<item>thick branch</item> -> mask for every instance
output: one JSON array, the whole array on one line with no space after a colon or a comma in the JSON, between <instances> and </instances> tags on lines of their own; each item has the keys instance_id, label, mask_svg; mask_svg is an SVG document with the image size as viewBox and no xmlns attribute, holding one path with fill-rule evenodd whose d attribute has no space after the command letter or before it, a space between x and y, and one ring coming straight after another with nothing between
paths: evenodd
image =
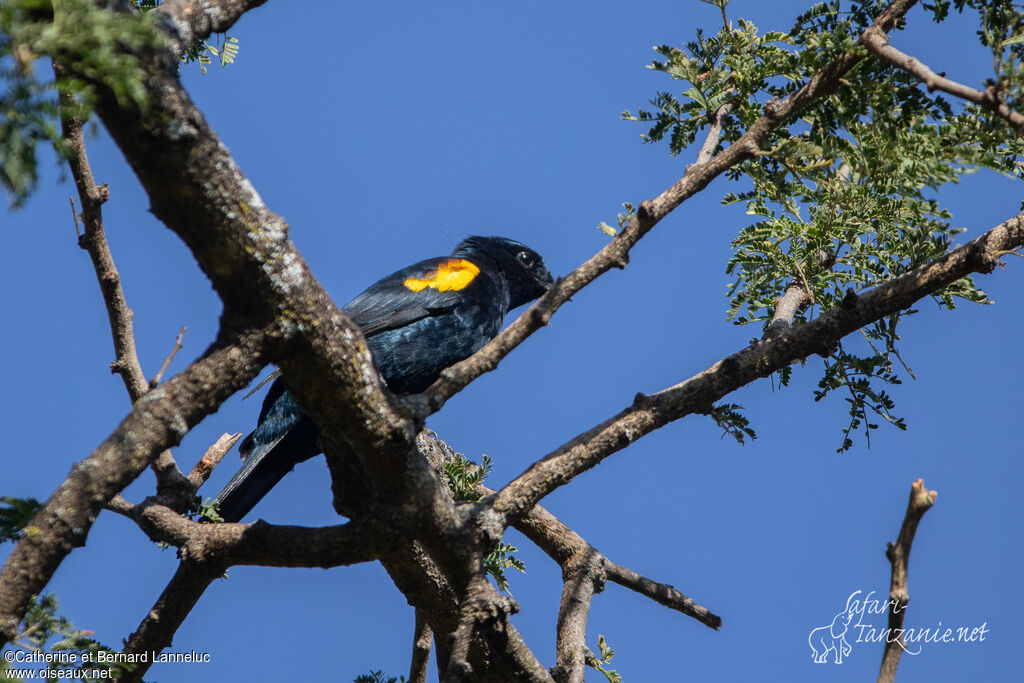
<instances>
[{"instance_id":1,"label":"thick branch","mask_svg":"<svg viewBox=\"0 0 1024 683\"><path fill-rule=\"evenodd\" d=\"M765 105L765 114L755 121L741 138L718 154L689 166L679 180L655 198L641 203L637 214L610 243L564 278L560 278L548 292L499 335L471 357L447 369L437 381L422 394L430 412L436 411L452 396L477 377L496 368L501 359L548 322L556 310L589 283L613 267L623 268L627 263L630 249L664 217L727 170L759 154L761 145L771 131L781 125L814 100L834 92L844 75L863 58L855 49L840 54L836 60L814 75L805 85L782 101L771 101ZM878 16L870 30L888 32L917 0L896 0ZM706 145L719 136L716 127L712 126Z\"/></svg>"},{"instance_id":2,"label":"thick branch","mask_svg":"<svg viewBox=\"0 0 1024 683\"><path fill-rule=\"evenodd\" d=\"M246 12L262 5L268 0L165 0L154 12L167 16L178 41L171 47L176 61L193 45L208 38L211 34L227 32Z\"/></svg>"},{"instance_id":3,"label":"thick branch","mask_svg":"<svg viewBox=\"0 0 1024 683\"><path fill-rule=\"evenodd\" d=\"M408 503L401 523L418 517L417 536L431 555L418 565L417 543L382 558L389 572L414 604L443 607L430 615L436 631L450 633L452 628L438 629L438 622L451 622L453 604L468 604L467 587L459 575L431 576L439 566L446 574L479 548L447 545L445 541L458 533L461 519L452 505L440 495L437 477L410 449L418 424L396 411L379 382L360 331L334 307L288 239L286 223L268 209L191 102L166 59L142 59L150 70L145 83L150 103L145 112L123 110L116 95L97 83L98 112L149 194L153 212L183 239L231 313L274 325L286 343L273 350L298 401L321 427L329 464L338 465L353 450L370 483L369 493L382 497L393 496ZM755 155L769 131L811 100L833 91L840 78L860 58L849 52L789 98L766 107L766 113L742 139L705 163L691 167L682 179L654 200L641 203L637 217L605 249L559 284L493 345L490 354L470 359L469 369L449 386L427 392L434 408L476 376L497 364L498 360L541 324L573 293L611 267L625 265L629 249L665 215L728 168ZM533 681L549 678L506 620L499 618L492 628L475 629L491 645L489 677L497 681L506 668ZM878 19L884 30L914 2L898 1ZM189 18L173 14L180 49L186 29L199 36ZM498 603L489 597L480 607L492 608ZM441 588L431 596L424 593L429 586ZM216 4L228 10L245 4ZM335 480L336 493L347 486Z\"/></svg>"},{"instance_id":4,"label":"thick branch","mask_svg":"<svg viewBox=\"0 0 1024 683\"><path fill-rule=\"evenodd\" d=\"M552 674L559 683L584 683L586 670L586 629L593 596L604 589L605 577L602 556L591 548L563 566L563 588L556 629L556 667Z\"/></svg>"},{"instance_id":5,"label":"thick branch","mask_svg":"<svg viewBox=\"0 0 1024 683\"><path fill-rule=\"evenodd\" d=\"M511 521L520 517L547 494L649 432L691 413L703 412L725 395L796 360L815 353L827 352L843 337L869 323L907 308L916 301L974 272L988 273L993 270L1001 254L1024 243L1024 213L1009 220L943 257L881 285L858 297L851 292L840 306L803 325L735 353L688 380L651 396L638 395L632 406L567 443L535 464L491 498L495 510Z\"/></svg>"},{"instance_id":6,"label":"thick branch","mask_svg":"<svg viewBox=\"0 0 1024 683\"><path fill-rule=\"evenodd\" d=\"M394 539L392 535L375 525L354 521L330 527L306 527L268 524L262 520L247 524L202 524L191 521L162 505L144 503L136 507L133 517L152 540L166 542L179 547L182 560L194 562L210 562L226 568L237 565L252 565L286 567L310 567L329 568L376 560Z\"/></svg>"},{"instance_id":7,"label":"thick branch","mask_svg":"<svg viewBox=\"0 0 1024 683\"><path fill-rule=\"evenodd\" d=\"M415 609L413 648L410 666L409 683L426 683L427 679L433 632L421 609Z\"/></svg>"},{"instance_id":8,"label":"thick branch","mask_svg":"<svg viewBox=\"0 0 1024 683\"><path fill-rule=\"evenodd\" d=\"M1024 115L1009 108L1000 98L999 90L994 86L990 86L984 91L978 90L941 76L911 55L906 54L891 46L886 35L880 31L870 29L863 38L863 42L872 53L893 65L920 79L930 91L940 90L988 109L1005 120L1020 133L1024 133Z\"/></svg>"},{"instance_id":9,"label":"thick branch","mask_svg":"<svg viewBox=\"0 0 1024 683\"><path fill-rule=\"evenodd\" d=\"M31 521L0 571L0 648L14 636L31 596L41 592L59 565L72 549L83 545L89 530L103 506L136 478L161 451L178 443L193 425L217 409L223 400L247 384L263 366L263 333L247 333L236 339L221 341L181 373L141 398L111 436L88 457L73 466L72 471Z\"/></svg>"},{"instance_id":10,"label":"thick branch","mask_svg":"<svg viewBox=\"0 0 1024 683\"><path fill-rule=\"evenodd\" d=\"M903 628L909 597L907 587L907 575L910 551L916 529L925 512L932 507L937 497L937 491L925 489L922 478L912 484L906 513L896 542L887 544L887 556L891 564L891 583L889 597L888 633L877 683L892 683L903 651L906 645L903 636ZM897 633L895 640L890 636Z\"/></svg>"}]
</instances>

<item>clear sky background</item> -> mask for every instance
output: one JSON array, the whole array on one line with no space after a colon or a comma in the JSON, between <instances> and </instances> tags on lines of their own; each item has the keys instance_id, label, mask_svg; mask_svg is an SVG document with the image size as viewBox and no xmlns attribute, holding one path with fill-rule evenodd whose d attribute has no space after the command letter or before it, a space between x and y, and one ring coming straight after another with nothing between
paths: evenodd
<instances>
[{"instance_id":1,"label":"clear sky background","mask_svg":"<svg viewBox=\"0 0 1024 683\"><path fill-rule=\"evenodd\" d=\"M796 367L788 390L761 380L727 399L742 404L760 438L741 447L703 416L690 417L646 437L547 498L543 504L613 560L681 590L724 618L718 633L611 583L594 601L587 639L603 634L617 653L612 665L629 682L683 680L873 681L882 646L856 642L843 664L812 664L808 632L831 621L855 590L887 595L890 568L883 551L899 530L911 482L919 476L940 495L918 530L910 566L908 627L987 626L985 642L929 645L901 662L899 680L1019 680L1022 636L1020 458L1022 264L1010 256L1006 268L978 280L996 304L944 312L926 300L903 325L903 356L918 377L891 391L909 431L884 426L848 453L837 454L848 406L839 395L814 403L821 358ZM565 274L606 243L597 222L613 223L621 202L652 198L679 177L692 155L670 158L665 146L641 145L642 126L617 119L675 83L646 69L654 45L692 40L699 25L718 30L718 10L691 0L639 2L383 3L272 2L246 16L232 32L242 44L237 64L202 77L194 64L181 69L194 98L270 207L290 221L292 238L322 283L342 305L374 280L418 259L445 254L467 234L505 234L541 251L553 273ZM736 231L751 221L741 208L718 203L735 185L722 178L666 219L636 247L627 270L608 273L559 311L551 323L427 422L455 448L473 459L494 457L493 487L503 484L555 447L628 405L637 391L653 392L680 381L744 346L759 331L727 322L724 269ZM103 305L88 256L77 247L68 200L74 189L50 160L39 191L22 211L0 215L7 253L0 275L7 324L0 338L0 418L4 432L0 494L43 498L112 430L129 408L123 385L108 369L113 353ZM147 678L162 681L351 679L372 669L407 674L414 613L378 564L325 571L239 567L211 587L176 636L172 652L211 652L212 663L156 665ZM147 212L148 199L103 131L88 140L95 176L112 187L104 221L129 301L144 369L154 375L183 324L189 329L171 373L199 355L214 337L221 304L183 245ZM176 568L174 550L161 551L124 518L105 512L50 585L73 622L115 647L136 628ZM529 570L509 577L522 611L513 620L541 660L552 665L561 571L522 537L509 532ZM992 68L964 20L936 27L919 7L894 43L952 78L976 85ZM335 524L326 468L321 457L300 466L254 511L269 522ZM980 172L942 196L968 240L1020 211L1020 182ZM261 401L238 396L191 433L174 453L185 469L222 433L251 430ZM808 3L735 0L729 14L784 32ZM232 452L202 493L213 496L238 464ZM153 490L148 472L125 492L135 502Z\"/></svg>"}]
</instances>

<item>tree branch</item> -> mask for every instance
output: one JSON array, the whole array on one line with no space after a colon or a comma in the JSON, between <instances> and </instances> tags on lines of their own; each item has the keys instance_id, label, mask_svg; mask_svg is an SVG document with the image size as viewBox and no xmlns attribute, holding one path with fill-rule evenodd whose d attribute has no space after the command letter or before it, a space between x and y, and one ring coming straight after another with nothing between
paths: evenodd
<instances>
[{"instance_id":1,"label":"tree branch","mask_svg":"<svg viewBox=\"0 0 1024 683\"><path fill-rule=\"evenodd\" d=\"M179 548L182 560L193 562L210 562L224 568L239 565L330 568L371 561L378 558L387 547L395 542L394 535L375 524L355 520L341 525L325 527L307 527L270 524L261 520L247 524L222 523L206 524L190 521L169 508L147 500L133 509L133 518L152 540L171 544Z\"/></svg>"},{"instance_id":2,"label":"tree branch","mask_svg":"<svg viewBox=\"0 0 1024 683\"><path fill-rule=\"evenodd\" d=\"M153 11L169 19L170 28L177 38L171 49L176 62L190 47L216 33L226 32L248 11L264 4L268 0L166 0Z\"/></svg>"},{"instance_id":3,"label":"tree branch","mask_svg":"<svg viewBox=\"0 0 1024 683\"><path fill-rule=\"evenodd\" d=\"M104 505L136 478L160 452L178 443L193 425L217 409L223 400L250 382L264 364L263 347L265 336L262 332L246 332L233 339L222 339L184 371L137 401L131 411L109 438L88 457L73 466L72 471L33 518L0 571L0 648L14 637L32 595L40 593L65 557L76 547L83 545L90 528Z\"/></svg>"},{"instance_id":4,"label":"tree branch","mask_svg":"<svg viewBox=\"0 0 1024 683\"><path fill-rule=\"evenodd\" d=\"M577 557L598 553L596 549L542 506L536 505L524 516L514 521L513 526L533 542L564 569ZM714 629L719 629L723 621L720 617L669 585L657 582L613 562L603 555L599 554L606 577L615 583L648 597L665 606L689 616ZM494 491L481 485L483 495L492 495Z\"/></svg>"},{"instance_id":5,"label":"tree branch","mask_svg":"<svg viewBox=\"0 0 1024 683\"><path fill-rule=\"evenodd\" d=\"M1024 133L1024 115L1011 109L1001 100L999 88L990 85L985 91L975 89L941 76L914 57L904 53L889 44L887 36L879 30L870 29L864 34L863 43L872 53L896 67L920 79L931 92L939 90L981 106L1001 117L1020 133Z\"/></svg>"},{"instance_id":6,"label":"tree branch","mask_svg":"<svg viewBox=\"0 0 1024 683\"><path fill-rule=\"evenodd\" d=\"M211 445L200 459L193 467L187 478L196 491L207 481L215 468L241 437L242 433L228 434L224 433L215 443Z\"/></svg>"},{"instance_id":7,"label":"tree branch","mask_svg":"<svg viewBox=\"0 0 1024 683\"><path fill-rule=\"evenodd\" d=\"M932 507L938 495L937 491L925 489L922 478L912 484L906 513L896 542L888 544L886 553L891 565L891 580L889 598L888 634L877 683L893 683L902 652L905 648L905 641L902 634L909 597L907 589L907 575L910 551L916 529L925 512ZM896 639L891 638L892 634L897 634Z\"/></svg>"},{"instance_id":8,"label":"tree branch","mask_svg":"<svg viewBox=\"0 0 1024 683\"><path fill-rule=\"evenodd\" d=\"M375 560L378 556L378 548L387 543L388 535L374 530L367 524L353 521L342 525L320 528L271 525L261 520L251 524L199 524L186 520L164 506L142 504L129 511L129 515L153 538L170 542L181 547L182 561L161 595L126 642L123 653L132 654L162 650L170 645L175 634L209 585L232 565L328 568ZM151 659L141 663L120 679L120 683L140 681L153 663Z\"/></svg>"},{"instance_id":9,"label":"tree branch","mask_svg":"<svg viewBox=\"0 0 1024 683\"><path fill-rule=\"evenodd\" d=\"M130 635L122 652L129 655L160 651L171 645L175 633L208 587L214 580L223 575L224 569L209 563L205 564L181 562L167 585L136 631ZM119 679L117 683L138 683L152 665L152 657L147 657Z\"/></svg>"},{"instance_id":10,"label":"tree branch","mask_svg":"<svg viewBox=\"0 0 1024 683\"><path fill-rule=\"evenodd\" d=\"M586 629L593 596L604 589L605 581L603 558L596 550L590 548L563 565L563 588L556 629L556 667L551 676L561 683L584 683L586 671Z\"/></svg>"},{"instance_id":11,"label":"tree branch","mask_svg":"<svg viewBox=\"0 0 1024 683\"><path fill-rule=\"evenodd\" d=\"M162 379L164 374L175 356L183 347L182 343L183 335L187 331L187 327L183 326L177 336L171 351L165 359L157 373L148 383L150 387L154 387L158 385Z\"/></svg>"},{"instance_id":12,"label":"tree branch","mask_svg":"<svg viewBox=\"0 0 1024 683\"><path fill-rule=\"evenodd\" d=\"M815 353L827 352L844 336L873 321L907 308L916 301L970 274L991 272L998 262L999 255L1024 243L1024 214L1020 214L932 263L924 265L858 296L850 292L841 305L810 322L732 354L690 379L650 396L638 395L632 406L570 441L543 458L489 499L495 510L509 522L519 518L547 494L649 432L691 413L702 412L725 395L796 360Z\"/></svg>"},{"instance_id":13,"label":"tree branch","mask_svg":"<svg viewBox=\"0 0 1024 683\"><path fill-rule=\"evenodd\" d=\"M433 632L422 611L418 607L415 611L415 620L412 656L410 666L409 683L426 683L427 679Z\"/></svg>"},{"instance_id":14,"label":"tree branch","mask_svg":"<svg viewBox=\"0 0 1024 683\"><path fill-rule=\"evenodd\" d=\"M477 377L496 368L501 359L548 322L557 309L596 278L614 267L623 268L628 262L628 255L633 246L661 220L682 203L701 190L722 173L744 161L755 157L768 134L814 100L834 92L843 76L864 57L855 50L849 50L816 74L798 90L781 101L772 100L765 105L765 114L755 121L737 141L718 154L689 166L679 180L655 198L641 203L637 214L611 242L564 278L560 278L551 289L499 335L470 357L445 370L439 379L418 397L406 400L426 412L435 412L451 397ZM895 0L876 19L873 25L860 37L861 42L871 29L888 32L918 0ZM713 139L714 125L707 138Z\"/></svg>"},{"instance_id":15,"label":"tree branch","mask_svg":"<svg viewBox=\"0 0 1024 683\"><path fill-rule=\"evenodd\" d=\"M69 164L82 207L82 221L85 230L79 237L79 246L89 254L95 270L108 316L116 357L110 366L111 372L121 375L132 405L149 390L151 385L146 380L136 349L133 327L134 313L127 303L116 266L105 235L101 206L110 196L108 185L96 186L85 147L82 119L75 113L78 108L75 95L62 89L60 95L62 136L70 151ZM187 484L170 451L163 451L152 464L160 491L182 493ZM52 66L57 81L66 76L66 69L57 61L53 61Z\"/></svg>"},{"instance_id":16,"label":"tree branch","mask_svg":"<svg viewBox=\"0 0 1024 683\"><path fill-rule=\"evenodd\" d=\"M709 627L717 630L722 624L721 618L696 602L670 585L657 582L641 575L634 571L616 564L605 558L604 568L608 580L646 596L659 603L669 608L694 618Z\"/></svg>"}]
</instances>

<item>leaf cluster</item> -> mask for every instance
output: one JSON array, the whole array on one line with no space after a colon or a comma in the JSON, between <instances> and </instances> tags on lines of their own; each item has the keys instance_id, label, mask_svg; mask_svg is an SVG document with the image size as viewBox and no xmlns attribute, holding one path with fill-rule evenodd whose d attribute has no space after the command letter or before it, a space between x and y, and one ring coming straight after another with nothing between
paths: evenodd
<instances>
[{"instance_id":1,"label":"leaf cluster","mask_svg":"<svg viewBox=\"0 0 1024 683\"><path fill-rule=\"evenodd\" d=\"M457 452L444 463L444 478L455 501L472 503L479 501L482 495L477 489L494 466L492 459L485 454L481 457L482 465L477 465ZM499 542L483 560L483 567L493 579L499 589L511 595L507 578L503 570L511 567L525 573L526 565L513 554L518 552L518 548L509 544Z\"/></svg>"},{"instance_id":2,"label":"leaf cluster","mask_svg":"<svg viewBox=\"0 0 1024 683\"><path fill-rule=\"evenodd\" d=\"M143 67L135 56L141 49L158 45L159 39L152 22L143 17L110 11L86 0L64 0L56 4L46 0L8 0L0 4L0 117L0 182L10 195L13 206L20 206L38 183L37 151L40 144L56 146L60 154L67 155L60 142L58 92L72 93L87 107L78 111L67 111L66 115L83 117L92 96L92 86L85 81L110 89L123 107L145 107L147 97L142 82ZM59 60L73 74L56 80L38 74L42 57Z\"/></svg>"},{"instance_id":3,"label":"leaf cluster","mask_svg":"<svg viewBox=\"0 0 1024 683\"><path fill-rule=\"evenodd\" d=\"M733 253L727 264L729 305L727 316L737 324L769 324L787 287L797 285L810 294L812 306L798 314L794 324L841 304L845 297L877 285L945 255L963 229L953 225L951 213L937 200L940 189L981 168L1020 178L1024 165L1024 144L1002 119L975 105L956 105L929 91L913 76L867 53L856 41L887 3L875 0L847 3L837 1L818 3L799 16L789 33L760 33L749 21L728 22L722 2L723 26L715 36L698 35L682 49L663 46L655 49L666 59L650 66L686 84L679 95L661 92L651 101L655 108L626 119L651 122L645 141L667 140L673 156L689 146L725 102L732 102L732 112L723 119L722 145L736 140L765 110L766 101L790 95L820 69L848 50L863 57L841 80L837 90L772 131L755 158L732 169L728 175L748 188L724 195L724 204L743 203L756 222L741 229L732 243ZM841 386L851 391L851 423L844 431L843 451L851 446L851 430L875 428L866 415L875 413L901 429L906 425L892 414L892 399L879 387L900 381L891 368L898 355L897 322L915 311L904 311L863 330L865 343L830 356L817 400ZM1020 103L1024 46L1024 18L1011 2L950 1L925 4L939 22L952 10L977 12L979 42L992 50L994 75L984 83L1011 107ZM954 309L957 299L978 303L991 303L968 276L933 295L939 306ZM727 415L725 431L739 437L739 422Z\"/></svg>"},{"instance_id":4,"label":"leaf cluster","mask_svg":"<svg viewBox=\"0 0 1024 683\"><path fill-rule=\"evenodd\" d=\"M66 617L58 614L58 602L54 594L33 597L25 614L21 630L14 640L14 644L29 650L76 654L76 661L52 661L47 663L47 669L52 672L51 678L73 678L89 682L117 678L130 671L136 666L132 663L120 663L114 664L98 663L98 652L113 654L115 650L91 638L92 632L76 628Z\"/></svg>"},{"instance_id":5,"label":"leaf cluster","mask_svg":"<svg viewBox=\"0 0 1024 683\"><path fill-rule=\"evenodd\" d=\"M394 677L390 677L380 670L372 670L367 674L360 675L353 679L353 683L405 683L406 679L404 676Z\"/></svg>"},{"instance_id":6,"label":"leaf cluster","mask_svg":"<svg viewBox=\"0 0 1024 683\"><path fill-rule=\"evenodd\" d=\"M161 46L161 36L147 12L157 6L156 0L138 0L138 14L113 11L89 0L5 0L0 3L0 186L8 193L13 209L21 206L38 184L38 151L52 145L63 159L70 153L61 137L60 117L87 119L92 108L96 84L112 92L121 107L143 109L148 105L143 76L147 65L136 56ZM203 74L214 58L224 66L235 61L239 50L238 39L224 36L216 46L202 40L189 50L182 61L199 61ZM56 59L66 68L64 77L52 79L40 58ZM59 93L71 95L60 101Z\"/></svg>"},{"instance_id":7,"label":"leaf cluster","mask_svg":"<svg viewBox=\"0 0 1024 683\"><path fill-rule=\"evenodd\" d=\"M603 674L609 683L623 683L622 676L616 671L605 668L613 659L615 652L607 643L604 636L599 634L598 642L599 650L601 656L592 655L587 658L586 664Z\"/></svg>"}]
</instances>

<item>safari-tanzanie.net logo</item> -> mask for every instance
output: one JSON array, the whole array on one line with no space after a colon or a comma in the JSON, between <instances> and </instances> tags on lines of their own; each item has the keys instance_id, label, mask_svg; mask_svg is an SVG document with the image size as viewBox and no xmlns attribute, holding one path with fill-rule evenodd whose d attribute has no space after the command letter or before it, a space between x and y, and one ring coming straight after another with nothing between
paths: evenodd
<instances>
[{"instance_id":1,"label":"safari-tanzanie.net logo","mask_svg":"<svg viewBox=\"0 0 1024 683\"><path fill-rule=\"evenodd\" d=\"M873 590L866 594L859 589L848 596L845 607L834 616L831 623L813 629L810 633L808 639L814 663L830 663L840 664L853 653L853 645L863 643L874 644L897 643L907 655L919 655L926 646L963 643L982 643L990 630L985 622L977 626L944 626L940 620L935 626L889 628L889 613L898 614L906 606L890 599L881 600Z\"/></svg>"}]
</instances>

